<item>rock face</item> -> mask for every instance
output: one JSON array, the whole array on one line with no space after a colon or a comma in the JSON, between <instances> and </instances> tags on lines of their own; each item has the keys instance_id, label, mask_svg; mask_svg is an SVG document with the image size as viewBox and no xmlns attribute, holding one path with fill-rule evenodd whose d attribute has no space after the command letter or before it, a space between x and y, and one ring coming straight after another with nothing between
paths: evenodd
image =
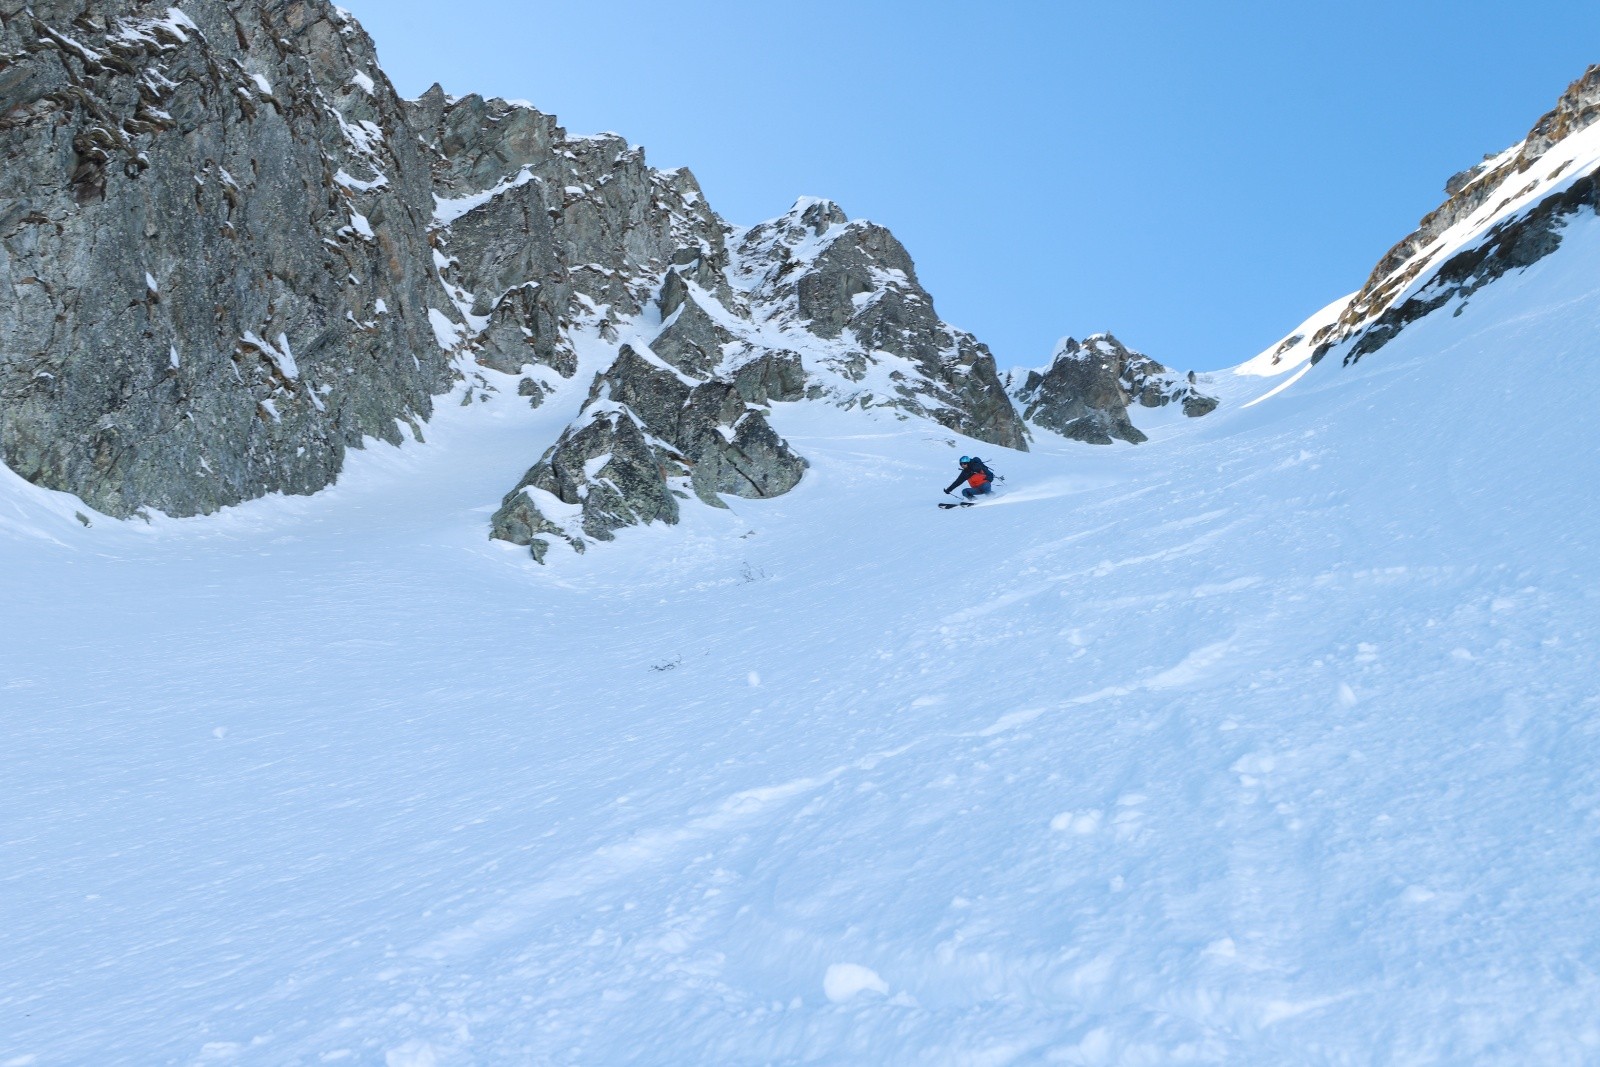
<instances>
[{"instance_id":1,"label":"rock face","mask_svg":"<svg viewBox=\"0 0 1600 1067\"><path fill-rule=\"evenodd\" d=\"M937 317L931 296L920 286L910 255L888 230L867 222L850 222L836 205L826 200L802 200L785 216L743 232L738 241L732 280L747 298L752 318L766 328L803 336L819 354L819 367L837 376L833 391L843 402L884 403L934 419L952 430L997 445L1026 451L1028 434L1006 395L989 350L968 333L950 327Z\"/></svg>"},{"instance_id":2,"label":"rock face","mask_svg":"<svg viewBox=\"0 0 1600 1067\"><path fill-rule=\"evenodd\" d=\"M614 136L570 137L552 118L527 107L474 96L451 100L437 86L408 106L408 116L428 147L437 200L434 221L440 268L458 307L475 332L474 347L482 364L510 373L540 365L568 378L577 370L572 328L581 321L607 324L641 314L675 253L722 257L726 225L710 211L692 175L684 170L661 172L646 166L643 151Z\"/></svg>"},{"instance_id":3,"label":"rock face","mask_svg":"<svg viewBox=\"0 0 1600 1067\"><path fill-rule=\"evenodd\" d=\"M1027 420L1072 439L1093 444L1111 444L1114 439L1137 444L1149 439L1130 420L1127 409L1136 403L1149 409L1179 402L1186 416L1200 417L1216 409L1218 400L1200 391L1193 371L1182 377L1149 357L1129 349L1108 333L1091 336L1081 344L1070 337L1062 341L1046 371L1030 371L1016 394Z\"/></svg>"},{"instance_id":4,"label":"rock face","mask_svg":"<svg viewBox=\"0 0 1600 1067\"><path fill-rule=\"evenodd\" d=\"M1450 302L1460 301L1507 272L1531 265L1560 246L1560 229L1575 211L1596 209L1595 173L1577 173L1560 153L1564 141L1600 121L1600 65L1595 65L1568 87L1553 110L1542 116L1522 142L1452 177L1446 184L1446 201L1421 221L1417 230L1396 245L1380 260L1362 288L1337 316L1310 337L1313 363L1337 350L1348 365L1377 350L1406 325ZM1286 340L1281 356L1303 339Z\"/></svg>"},{"instance_id":5,"label":"rock face","mask_svg":"<svg viewBox=\"0 0 1600 1067\"><path fill-rule=\"evenodd\" d=\"M802 476L806 464L770 426L768 405L807 397L919 415L991 443L1026 449L1027 432L1000 383L991 354L975 339L940 322L904 248L882 227L850 222L831 202L805 199L777 220L737 233L703 208L686 171L660 176L648 171L609 183L647 231L625 245L587 249L617 267L598 277L604 291L570 290L568 322L588 316L600 329L629 331L611 367L598 375L581 415L506 497L491 524L492 536L527 546L541 559L554 538L581 550L588 540L609 540L621 526L679 519L674 497L720 506L719 494L758 498L788 492ZM516 273L496 275L463 266L463 288L528 287ZM454 222L444 246L463 261L478 261L476 237L458 254L464 231ZM477 297L464 311L472 322L490 304ZM513 219L480 226L483 233L505 234ZM519 191L535 184L520 177L498 184ZM467 211L502 212L496 199Z\"/></svg>"},{"instance_id":6,"label":"rock face","mask_svg":"<svg viewBox=\"0 0 1600 1067\"><path fill-rule=\"evenodd\" d=\"M494 534L527 543L537 528L579 544L632 522L676 520L678 492L715 504L720 494L762 496L787 491L805 466L767 422L768 405L808 396L923 415L987 441L1025 448L1026 435L981 344L939 321L903 247L886 231L809 200L778 221L738 233L711 210L690 172L651 169L639 149L614 136L571 137L550 117L528 107L433 89L415 101L399 101L356 22L325 0L188 0L178 8L137 0L0 0L0 281L15 298L0 305L0 457L22 476L122 517L150 508L190 516L272 492L312 493L334 481L350 446L420 434L435 396L469 377L464 403L494 387L489 370L520 376L516 391L538 405L586 359L602 359L595 388L567 431L508 498ZM526 490L550 493L545 517Z\"/></svg>"},{"instance_id":7,"label":"rock face","mask_svg":"<svg viewBox=\"0 0 1600 1067\"><path fill-rule=\"evenodd\" d=\"M347 449L368 436L399 442L398 418L416 428L452 375L446 346L456 314L433 269L428 229L433 211L428 169L404 124L402 105L377 66L371 43L355 23L326 3L190 3L183 10L125 0L86 5L76 0L0 0L0 289L10 295L0 305L0 454L12 469L37 484L73 492L108 514L125 516L147 506L178 515L202 513L272 491L310 493L333 481Z\"/></svg>"},{"instance_id":8,"label":"rock face","mask_svg":"<svg viewBox=\"0 0 1600 1067\"><path fill-rule=\"evenodd\" d=\"M719 508L718 492L757 498L783 494L799 482L806 465L771 428L758 401L773 398L766 381L783 379L782 361L767 356L743 366L733 377L695 377L625 344L614 364L595 380L582 414L504 500L491 522L493 537L528 546L541 561L554 536L583 552L586 538L610 541L619 527L656 521L675 523L679 516L677 501L693 495Z\"/></svg>"},{"instance_id":9,"label":"rock face","mask_svg":"<svg viewBox=\"0 0 1600 1067\"><path fill-rule=\"evenodd\" d=\"M103 0L0 0L0 285L14 297L0 304L0 458L34 483L75 493L108 514L201 514L272 492L313 493L336 479L349 447L421 434L435 397L464 383L462 404L507 387L537 406L581 373L593 381L573 419L505 497L490 532L542 555L557 539L580 549L628 525L678 521L683 507L786 493L807 467L773 427L774 406L803 399L924 419L993 445L1026 450L1030 437L983 343L941 321L907 251L886 228L850 219L831 201L803 199L779 219L738 231L713 212L690 172L651 169L641 150L612 135L574 137L533 107L432 89L413 102L397 99L359 25L326 0ZM1134 438L1127 403L1213 403L1166 381L1156 363L1123 360L1109 380L1060 359L1027 394L1043 425L1075 426L1085 439Z\"/></svg>"}]
</instances>

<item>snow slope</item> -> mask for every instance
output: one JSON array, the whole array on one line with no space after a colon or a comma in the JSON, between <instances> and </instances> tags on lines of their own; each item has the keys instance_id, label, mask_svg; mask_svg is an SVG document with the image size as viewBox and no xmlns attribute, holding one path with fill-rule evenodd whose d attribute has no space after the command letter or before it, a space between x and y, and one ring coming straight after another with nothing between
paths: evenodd
<instances>
[{"instance_id":1,"label":"snow slope","mask_svg":"<svg viewBox=\"0 0 1600 1067\"><path fill-rule=\"evenodd\" d=\"M983 454L1009 481L992 505L947 513L932 508L967 443L926 422L811 404L778 406L774 424L814 465L791 495L688 512L685 526L622 530L614 546L536 566L521 549L486 541L483 523L532 450L577 411L588 376L532 412L509 391L470 412L443 404L423 447L372 447L323 495L262 500L204 520L79 524L74 502L0 473L0 692L8 735L0 787L0 1064L765 1064L1579 1063L1599 1061L1600 702L1595 681L1600 467L1586 401L1600 385L1600 222L1583 214L1559 252L1478 292L1462 316L1429 316L1354 368L1328 361L1258 405L1275 380L1237 375L1213 417L1161 419L1139 449L1093 449L1041 439L1034 454Z\"/></svg>"}]
</instances>

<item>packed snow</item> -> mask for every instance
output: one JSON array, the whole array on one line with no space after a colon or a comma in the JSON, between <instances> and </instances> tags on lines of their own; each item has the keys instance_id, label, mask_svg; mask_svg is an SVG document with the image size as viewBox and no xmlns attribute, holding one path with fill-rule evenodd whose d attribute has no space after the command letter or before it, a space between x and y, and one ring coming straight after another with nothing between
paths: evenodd
<instances>
[{"instance_id":1,"label":"packed snow","mask_svg":"<svg viewBox=\"0 0 1600 1067\"><path fill-rule=\"evenodd\" d=\"M553 548L547 567L486 536L488 514L583 402L587 372L532 411L507 377L490 403L441 401L427 443L355 453L336 487L309 498L270 498L203 519L116 522L0 471L0 585L11 621L0 657L8 737L1 809L0 1064L988 1064L1581 1063L1599 1059L1600 692L1595 685L1600 467L1586 409L1600 382L1600 223L1585 215L1557 253L1478 292L1461 316L1432 315L1353 368L1323 363L1258 405L1282 380L1244 372L1221 382L1225 406L1203 420L1139 411L1150 443L1099 449L1046 437L1027 455L990 449L921 420L810 403L776 406L774 424L814 465L789 496L685 509L683 525L629 530L583 555ZM981 454L1006 480L993 502L945 513L933 508L963 451Z\"/></svg>"}]
</instances>

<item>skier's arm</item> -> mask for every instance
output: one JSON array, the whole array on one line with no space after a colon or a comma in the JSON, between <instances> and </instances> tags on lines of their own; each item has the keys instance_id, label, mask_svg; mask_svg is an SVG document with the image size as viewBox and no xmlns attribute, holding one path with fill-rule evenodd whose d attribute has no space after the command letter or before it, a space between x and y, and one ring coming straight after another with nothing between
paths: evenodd
<instances>
[{"instance_id":1,"label":"skier's arm","mask_svg":"<svg viewBox=\"0 0 1600 1067\"><path fill-rule=\"evenodd\" d=\"M969 477L969 473L964 467L958 476L943 492L948 494Z\"/></svg>"}]
</instances>

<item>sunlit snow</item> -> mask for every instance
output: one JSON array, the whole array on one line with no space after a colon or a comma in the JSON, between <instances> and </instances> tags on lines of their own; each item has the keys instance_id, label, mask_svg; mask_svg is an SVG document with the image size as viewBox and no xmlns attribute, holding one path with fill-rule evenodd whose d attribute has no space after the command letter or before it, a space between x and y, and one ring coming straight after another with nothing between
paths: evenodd
<instances>
[{"instance_id":1,"label":"sunlit snow","mask_svg":"<svg viewBox=\"0 0 1600 1067\"><path fill-rule=\"evenodd\" d=\"M1226 376L1221 410L1202 419L1139 411L1149 444L1095 448L1047 437L1025 456L954 437L930 422L811 403L775 406L774 424L814 465L789 496L685 509L683 526L631 529L579 556L558 545L545 566L486 536L490 511L583 403L586 373L532 411L509 377L489 404L442 399L423 444L355 452L336 486L311 498L269 498L204 519L117 522L0 471L0 583L10 622L0 658L7 737L0 852L0 1063L31 1064L1115 1064L1586 1063L1597 1056L1600 736L1597 448L1587 409L1600 384L1600 224L1586 214L1558 253L1477 292L1464 315L1426 318L1353 368L1327 362L1259 405L1275 378ZM960 453L976 451L1007 479L992 504L936 511Z\"/></svg>"}]
</instances>

